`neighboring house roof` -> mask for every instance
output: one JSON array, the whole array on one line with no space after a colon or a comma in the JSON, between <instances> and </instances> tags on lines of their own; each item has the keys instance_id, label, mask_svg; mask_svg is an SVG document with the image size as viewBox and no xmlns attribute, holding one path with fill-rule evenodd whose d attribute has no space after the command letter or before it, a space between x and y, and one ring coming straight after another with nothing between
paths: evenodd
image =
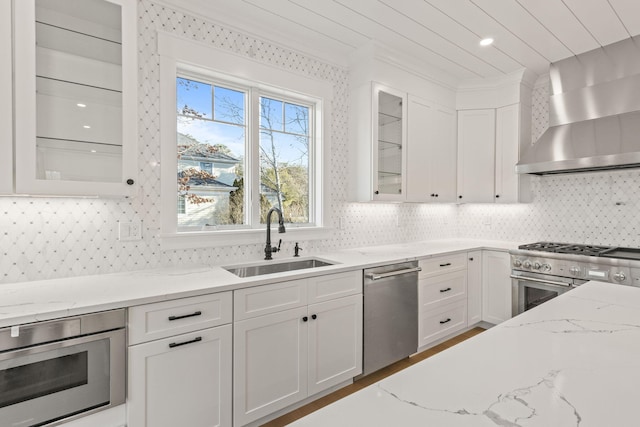
<instances>
[{"instance_id":1,"label":"neighboring house roof","mask_svg":"<svg viewBox=\"0 0 640 427\"><path fill-rule=\"evenodd\" d=\"M227 187L231 189L236 188L235 186L229 185L218 180L214 178L206 178L193 175L189 179L188 185L195 186L210 186L223 187ZM182 172L178 172L178 179L183 178L185 175L184 171L180 171Z\"/></svg>"},{"instance_id":2,"label":"neighboring house roof","mask_svg":"<svg viewBox=\"0 0 640 427\"><path fill-rule=\"evenodd\" d=\"M178 133L177 144L178 142L178 151L180 152L183 159L193 159L202 160L219 161L233 163L237 163L241 161L234 157L216 150L212 145L202 143L190 136Z\"/></svg>"}]
</instances>

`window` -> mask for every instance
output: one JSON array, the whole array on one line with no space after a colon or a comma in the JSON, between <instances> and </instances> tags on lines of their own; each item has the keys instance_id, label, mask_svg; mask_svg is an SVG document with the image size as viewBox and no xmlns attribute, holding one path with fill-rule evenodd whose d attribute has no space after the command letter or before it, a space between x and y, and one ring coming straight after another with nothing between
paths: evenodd
<instances>
[{"instance_id":1,"label":"window","mask_svg":"<svg viewBox=\"0 0 640 427\"><path fill-rule=\"evenodd\" d=\"M276 96L267 88L220 81L202 76L191 75L185 72L176 77L176 85L178 214L178 230L208 229L259 228L266 223L266 214L273 206L280 209L287 224L299 226L316 225L312 209L314 189L314 165L310 160L315 144L314 131L315 103L281 91Z\"/></svg>"},{"instance_id":2,"label":"window","mask_svg":"<svg viewBox=\"0 0 640 427\"><path fill-rule=\"evenodd\" d=\"M287 224L286 240L312 240L330 237L331 230L324 223L330 195L326 184L330 149L330 109L334 87L330 81L272 65L231 52L194 42L158 31L158 50L160 57L160 118L161 156L159 164L152 158L153 164L161 165L161 247L165 250L263 243L265 214L271 206L282 206ZM183 196L184 209L180 204L177 197Z\"/></svg>"}]
</instances>

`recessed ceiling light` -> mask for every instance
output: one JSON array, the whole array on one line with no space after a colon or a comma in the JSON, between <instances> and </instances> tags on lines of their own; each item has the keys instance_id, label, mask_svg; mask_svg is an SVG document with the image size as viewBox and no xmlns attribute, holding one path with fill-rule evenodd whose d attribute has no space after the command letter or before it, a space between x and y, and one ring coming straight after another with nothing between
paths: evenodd
<instances>
[{"instance_id":1,"label":"recessed ceiling light","mask_svg":"<svg viewBox=\"0 0 640 427\"><path fill-rule=\"evenodd\" d=\"M480 45L483 46L487 46L491 45L494 41L494 39L492 38L485 38L480 41Z\"/></svg>"},{"instance_id":2,"label":"recessed ceiling light","mask_svg":"<svg viewBox=\"0 0 640 427\"><path fill-rule=\"evenodd\" d=\"M84 125L83 128L88 129L90 129L92 127L88 125Z\"/></svg>"},{"instance_id":3,"label":"recessed ceiling light","mask_svg":"<svg viewBox=\"0 0 640 427\"><path fill-rule=\"evenodd\" d=\"M91 153L97 153L97 150L92 150L94 149L90 150Z\"/></svg>"},{"instance_id":4,"label":"recessed ceiling light","mask_svg":"<svg viewBox=\"0 0 640 427\"><path fill-rule=\"evenodd\" d=\"M86 104L81 103L77 103L77 106L81 108L85 108L86 106Z\"/></svg>"}]
</instances>

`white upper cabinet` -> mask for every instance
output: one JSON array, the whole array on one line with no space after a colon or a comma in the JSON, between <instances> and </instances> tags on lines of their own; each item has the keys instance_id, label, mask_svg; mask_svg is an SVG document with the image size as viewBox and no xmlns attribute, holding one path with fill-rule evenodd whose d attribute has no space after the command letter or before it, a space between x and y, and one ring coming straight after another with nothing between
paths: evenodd
<instances>
[{"instance_id":1,"label":"white upper cabinet","mask_svg":"<svg viewBox=\"0 0 640 427\"><path fill-rule=\"evenodd\" d=\"M13 191L12 160L13 156L12 145L12 62L11 35L11 0L0 0L0 56L3 60L0 64L0 194L11 194Z\"/></svg>"},{"instance_id":2,"label":"white upper cabinet","mask_svg":"<svg viewBox=\"0 0 640 427\"><path fill-rule=\"evenodd\" d=\"M464 110L458 112L458 178L457 182L458 192L458 201L462 203L485 203L494 201L495 140L495 109L481 109L479 110Z\"/></svg>"},{"instance_id":3,"label":"white upper cabinet","mask_svg":"<svg viewBox=\"0 0 640 427\"><path fill-rule=\"evenodd\" d=\"M21 23L14 28L14 57L15 185L17 193L40 195L73 195L132 196L136 187L137 97L136 2L129 0L21 0L14 2L14 20Z\"/></svg>"},{"instance_id":4,"label":"white upper cabinet","mask_svg":"<svg viewBox=\"0 0 640 427\"><path fill-rule=\"evenodd\" d=\"M405 199L406 176L406 119L407 115L406 94L386 86L375 83L370 83L362 86L353 93L356 112L352 119L353 133L358 154L355 159L357 172L354 176L353 184L355 191L354 198L358 201L401 201Z\"/></svg>"},{"instance_id":5,"label":"white upper cabinet","mask_svg":"<svg viewBox=\"0 0 640 427\"><path fill-rule=\"evenodd\" d=\"M534 77L530 72L524 70L496 81L480 82L475 81L459 89L457 101L458 117L458 203L504 203L527 202L531 200L529 175L516 175L515 166L519 159L520 150L531 142L531 93Z\"/></svg>"},{"instance_id":6,"label":"white upper cabinet","mask_svg":"<svg viewBox=\"0 0 640 427\"><path fill-rule=\"evenodd\" d=\"M455 137L456 115L454 110L443 107L409 94L408 117L407 172L407 200L414 202L454 202L456 198L456 141Z\"/></svg>"}]
</instances>

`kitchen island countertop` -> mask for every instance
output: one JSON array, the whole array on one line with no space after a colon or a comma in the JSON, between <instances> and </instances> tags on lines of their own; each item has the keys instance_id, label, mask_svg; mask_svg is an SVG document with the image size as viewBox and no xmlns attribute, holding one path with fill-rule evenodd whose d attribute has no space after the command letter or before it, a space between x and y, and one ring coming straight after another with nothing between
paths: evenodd
<instances>
[{"instance_id":1,"label":"kitchen island countertop","mask_svg":"<svg viewBox=\"0 0 640 427\"><path fill-rule=\"evenodd\" d=\"M640 288L597 282L589 282L578 288L389 377L295 422L291 426L448 426L511 426L569 427L639 426L636 406L640 400Z\"/></svg>"}]
</instances>

